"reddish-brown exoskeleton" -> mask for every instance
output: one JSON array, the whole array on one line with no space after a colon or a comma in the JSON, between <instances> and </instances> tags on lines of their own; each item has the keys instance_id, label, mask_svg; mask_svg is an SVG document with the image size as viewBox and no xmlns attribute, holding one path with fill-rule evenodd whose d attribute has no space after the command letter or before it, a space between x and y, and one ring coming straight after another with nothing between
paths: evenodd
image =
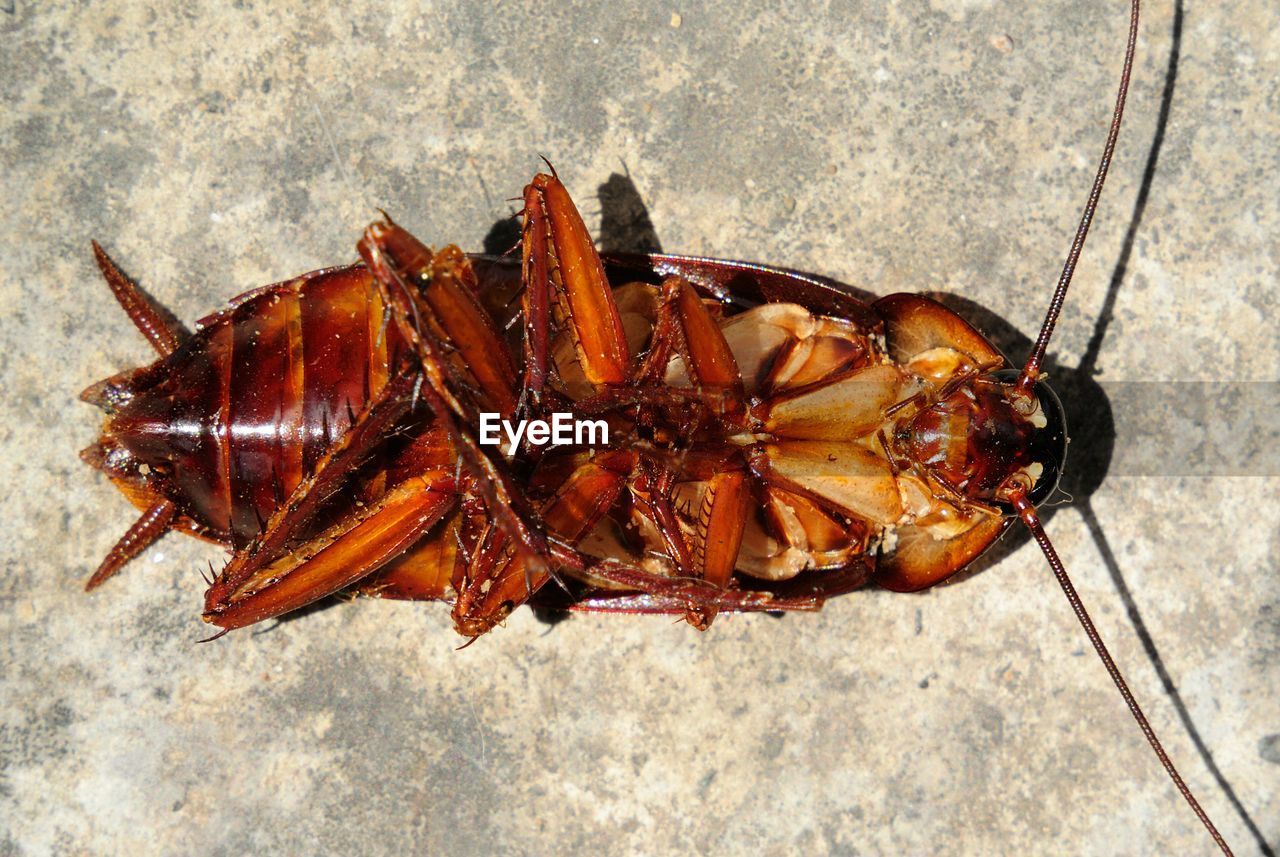
<instances>
[{"instance_id":1,"label":"reddish-brown exoskeleton","mask_svg":"<svg viewBox=\"0 0 1280 857\"><path fill-rule=\"evenodd\" d=\"M1061 407L1040 377L1039 367L1089 225L1117 136L1132 61L1137 21L1136 1L1115 117L1084 217L1034 352L1019 371L968 323L930 299L899 293L866 305L835 282L771 267L673 255L601 258L555 171L537 175L525 190L521 261L467 256L451 246L436 254L388 219L370 226L357 246L364 264L318 271L245 294L183 342L95 244L98 263L121 304L160 354L158 362L102 380L83 395L109 413L101 440L83 454L144 511L88 583L98 585L170 528L226 543L233 559L209 584L203 618L226 631L278 616L338 592L451 603L457 630L475 639L525 602L581 610L675 614L704 629L720 611L808 610L871 581L896 591L929 587L969 564L1018 517L1030 528L1128 705L1178 787L1225 851L1225 844L1174 770L1105 650L1039 523L1035 506L1054 490L1067 446ZM477 430L483 413L506 419L546 419L556 412L607 424L608 440L544 448L528 441L485 448Z\"/></svg>"},{"instance_id":2,"label":"reddish-brown exoskeleton","mask_svg":"<svg viewBox=\"0 0 1280 857\"><path fill-rule=\"evenodd\" d=\"M277 615L349 587L384 597L453 600L457 629L471 637L485 632L528 599L580 609L680 613L704 629L718 610L806 610L875 578L890 589L918 589L944 579L987 547L1011 520L1000 507L1010 486L1046 495L1055 482L1065 440L1057 403L1017 412L1014 381L995 380L1004 358L951 311L925 298L899 294L867 306L830 283L761 266L667 256L615 260L607 273L567 192L555 175L541 174L527 188L520 294L524 358L517 361L481 297L504 296L512 267L501 260L471 260L451 247L436 255L389 220L371 226L358 246L366 264L314 273L245 295L180 346L100 250L97 257L113 287L162 353L161 361L94 385L84 396L110 413L103 437L85 456L110 474L145 514L89 582L96 585L169 526L228 543L236 555L209 588L205 619L227 630ZM474 430L482 413L536 419L555 412L606 421L612 439L591 447L483 449ZM728 297L757 306L728 314Z\"/></svg>"}]
</instances>

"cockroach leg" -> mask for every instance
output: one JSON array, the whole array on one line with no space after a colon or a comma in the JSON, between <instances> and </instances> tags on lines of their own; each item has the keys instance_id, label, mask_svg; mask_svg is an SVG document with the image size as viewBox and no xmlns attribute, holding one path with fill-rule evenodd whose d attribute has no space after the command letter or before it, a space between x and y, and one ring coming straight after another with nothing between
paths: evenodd
<instances>
[{"instance_id":1,"label":"cockroach leg","mask_svg":"<svg viewBox=\"0 0 1280 857\"><path fill-rule=\"evenodd\" d=\"M465 420L472 414L456 396L459 385L458 373L445 356L445 347L437 334L438 327L426 323L429 310L421 290L420 272L430 263L429 252L421 245L402 247L389 240L401 229L387 219L369 226L357 245L357 249L382 293L382 300L392 309L392 319L400 333L417 355L427 382L422 389L422 394L439 418L444 419L451 414ZM393 250L408 250L402 257L391 254ZM420 257L419 252L429 253L427 258Z\"/></svg>"},{"instance_id":2,"label":"cockroach leg","mask_svg":"<svg viewBox=\"0 0 1280 857\"><path fill-rule=\"evenodd\" d=\"M352 585L407 549L446 513L456 499L452 469L453 456L440 430L429 428L394 461L394 484L370 504L358 501L318 534L317 514L327 501L349 485L352 472L392 434L392 429L408 414L417 375L410 364L402 365L340 438L332 443L311 473L274 512L259 538L236 554L207 592L205 619L228 630L288 612ZM378 484L387 480L385 470Z\"/></svg>"},{"instance_id":3,"label":"cockroach leg","mask_svg":"<svg viewBox=\"0 0 1280 857\"><path fill-rule=\"evenodd\" d=\"M652 522L662 540L667 555L681 576L693 576L697 566L695 556L686 541L673 501L676 474L650 459L646 458L641 460L628 486L633 504Z\"/></svg>"},{"instance_id":4,"label":"cockroach leg","mask_svg":"<svg viewBox=\"0 0 1280 857\"><path fill-rule=\"evenodd\" d=\"M98 568L86 583L86 591L94 589L116 573L122 567L152 544L166 532L177 515L177 507L171 500L161 499L147 509L110 550Z\"/></svg>"},{"instance_id":5,"label":"cockroach leg","mask_svg":"<svg viewBox=\"0 0 1280 857\"><path fill-rule=\"evenodd\" d=\"M669 277L662 284L659 302L656 311L656 317L648 348L635 371L635 383L639 388L660 383L666 374L667 367L675 353L679 353L682 333L678 316L678 306L681 278Z\"/></svg>"},{"instance_id":6,"label":"cockroach leg","mask_svg":"<svg viewBox=\"0 0 1280 857\"><path fill-rule=\"evenodd\" d=\"M693 521L693 536L687 539L673 503L676 475L674 471L651 462L644 462L629 486L633 500L652 522L662 540L676 578L700 579L715 587L727 588L736 564L748 515L751 490L749 477L742 468L717 472L706 481L700 504ZM718 609L711 605L691 605L686 613L687 622L700 630L707 630Z\"/></svg>"},{"instance_id":7,"label":"cockroach leg","mask_svg":"<svg viewBox=\"0 0 1280 857\"><path fill-rule=\"evenodd\" d=\"M468 636L476 636L489 630L544 586L552 574L546 567L535 569L528 567L524 556L506 549L479 554L468 569L454 606L453 615L458 632ZM561 544L575 545L596 527L614 505L625 485L626 477L635 463L635 452L611 450L597 454L578 467L544 506L543 519L549 530Z\"/></svg>"},{"instance_id":8,"label":"cockroach leg","mask_svg":"<svg viewBox=\"0 0 1280 857\"><path fill-rule=\"evenodd\" d=\"M713 414L720 423L733 424L740 423L746 411L742 379L736 360L719 326L690 282L679 275L664 279L648 350L637 368L635 384L655 406L663 404L663 399L679 393L692 393L703 407L682 407L685 434L691 435L707 411ZM679 355L692 386L683 390L665 386L674 355Z\"/></svg>"},{"instance_id":9,"label":"cockroach leg","mask_svg":"<svg viewBox=\"0 0 1280 857\"><path fill-rule=\"evenodd\" d=\"M93 241L92 246L97 264L113 294L130 319L161 357L167 357L176 350L185 336L185 332L171 325L138 288L118 267L106 253L97 241Z\"/></svg>"},{"instance_id":10,"label":"cockroach leg","mask_svg":"<svg viewBox=\"0 0 1280 857\"><path fill-rule=\"evenodd\" d=\"M251 575L221 575L206 595L205 621L229 630L287 613L353 585L407 550L438 523L457 502L455 484L449 471L438 470L406 479L369 507L356 507L335 524L272 562L255 569Z\"/></svg>"},{"instance_id":11,"label":"cockroach leg","mask_svg":"<svg viewBox=\"0 0 1280 857\"><path fill-rule=\"evenodd\" d=\"M584 577L603 581L637 594L596 597L587 595L566 605L568 609L601 612L653 613L688 616L691 611L707 611L713 614L718 611L749 612L808 611L820 609L823 597L804 594L797 597L780 596L773 592L739 589L725 589L694 577L675 577L649 572L631 565L611 559L592 562L581 556L574 558L558 553L557 558Z\"/></svg>"},{"instance_id":12,"label":"cockroach leg","mask_svg":"<svg viewBox=\"0 0 1280 857\"><path fill-rule=\"evenodd\" d=\"M668 282L675 295L674 304L683 342L682 355L694 385L699 387L725 389L742 395L743 383L738 364L718 321L713 317L690 283L682 278L671 278Z\"/></svg>"},{"instance_id":13,"label":"cockroach leg","mask_svg":"<svg viewBox=\"0 0 1280 857\"><path fill-rule=\"evenodd\" d=\"M534 601L540 606L577 612L670 615L687 617L691 610L751 613L811 612L821 608L826 599L843 595L866 586L874 567L868 557L858 555L842 567L803 572L792 579L771 584L768 590L745 588L718 589L701 580L655 574L615 560L592 561L574 551L561 549L555 559L584 579L595 579L629 591L626 595L604 589L589 589L566 599L544 589Z\"/></svg>"},{"instance_id":14,"label":"cockroach leg","mask_svg":"<svg viewBox=\"0 0 1280 857\"><path fill-rule=\"evenodd\" d=\"M525 366L522 384L521 413L540 413L543 408L543 399L551 369L551 254L548 244L549 227L539 193L532 184L525 188L525 201L521 245L522 255L521 278L523 286L520 295L524 328L523 351Z\"/></svg>"},{"instance_id":15,"label":"cockroach leg","mask_svg":"<svg viewBox=\"0 0 1280 857\"><path fill-rule=\"evenodd\" d=\"M558 323L563 321L572 337L585 378L595 387L625 384L630 378L630 356L621 318L599 256L578 211L566 189L554 175L538 174L524 191L524 277L526 323L530 353L530 378L540 391L549 370L549 334L545 332L548 312L554 299Z\"/></svg>"},{"instance_id":16,"label":"cockroach leg","mask_svg":"<svg viewBox=\"0 0 1280 857\"><path fill-rule=\"evenodd\" d=\"M481 448L469 426L478 424L479 406L466 395L467 386L459 369L449 362L435 330L454 317L438 318L422 293L420 274L428 260L423 254L430 252L416 240L398 241L399 234L408 235L388 220L369 226L356 247L384 293L384 300L392 306L394 324L417 355L426 382L419 387L419 395L435 415L438 423L484 496L489 512L534 569L544 570L547 553L546 540L538 516L503 463ZM463 335L446 330L446 336ZM391 255L390 251L399 251L403 256ZM514 409L515 398L507 404ZM485 323L472 321L481 328Z\"/></svg>"},{"instance_id":17,"label":"cockroach leg","mask_svg":"<svg viewBox=\"0 0 1280 857\"><path fill-rule=\"evenodd\" d=\"M408 412L409 393L415 381L413 373L403 366L342 437L331 445L310 476L300 482L287 501L278 507L256 540L235 554L206 593L206 620L227 628L240 627L302 606L341 589L373 571L400 552L377 554L378 516L358 505L319 536L309 532L322 505L348 483L352 470L383 441L391 427ZM323 564L343 552L327 553L325 559L295 574L293 566L306 566L313 557L290 549L299 541L312 545L311 553L318 554L324 544L344 540L365 539L375 543L369 553L371 565L363 558L350 569L338 572ZM411 514L411 500L403 499L396 505L382 497L373 511L389 504L400 513ZM448 457L445 449L437 466L448 466ZM278 589L274 587L288 574L291 581ZM401 552L412 544L412 539L399 547ZM395 512L386 512L380 518L394 517Z\"/></svg>"},{"instance_id":18,"label":"cockroach leg","mask_svg":"<svg viewBox=\"0 0 1280 857\"><path fill-rule=\"evenodd\" d=\"M716 473L708 483L697 518L695 540L698 566L704 581L722 589L728 586L739 555L749 511L751 488L747 473L741 469ZM687 616L689 623L702 630L708 628L716 613L715 607L700 607L690 610Z\"/></svg>"},{"instance_id":19,"label":"cockroach leg","mask_svg":"<svg viewBox=\"0 0 1280 857\"><path fill-rule=\"evenodd\" d=\"M480 301L474 272L467 257L452 245L435 254L404 229L389 220L367 229L364 241L372 243L390 268L395 269L403 281L417 286L429 312L429 319L440 329L442 350L458 353L458 364L474 379L483 407L509 418L515 410L517 374L512 357L499 328Z\"/></svg>"}]
</instances>

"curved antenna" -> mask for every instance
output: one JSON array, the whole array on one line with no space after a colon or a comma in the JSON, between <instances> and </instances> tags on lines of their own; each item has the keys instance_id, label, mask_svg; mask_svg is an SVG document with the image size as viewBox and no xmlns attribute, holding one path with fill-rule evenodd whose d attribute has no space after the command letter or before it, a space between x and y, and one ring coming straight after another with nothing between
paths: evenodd
<instances>
[{"instance_id":1,"label":"curved antenna","mask_svg":"<svg viewBox=\"0 0 1280 857\"><path fill-rule=\"evenodd\" d=\"M1100 636L1089 614L1083 604L1065 568L1043 528L1037 512L1024 491L1019 488L1011 492L1010 500L1018 515L1039 545L1078 620L1145 737L1173 783L1225 855L1233 857L1232 851L1178 772L1133 695L1127 683Z\"/></svg>"},{"instance_id":2,"label":"curved antenna","mask_svg":"<svg viewBox=\"0 0 1280 857\"><path fill-rule=\"evenodd\" d=\"M1019 487L1010 492L1009 499L1020 518L1040 547L1079 622L1146 739L1173 783L1225 856L1232 857L1231 849L1181 777L1133 695L1127 683L1103 641L1041 523L1038 515L1025 490ZM1131 76L1139 19L1139 0L1132 0L1127 47L1112 120L1101 159L1072 244L1037 339L1015 385L1015 394L1022 398L1030 398L1043 360L1090 228L1116 145Z\"/></svg>"},{"instance_id":3,"label":"curved antenna","mask_svg":"<svg viewBox=\"0 0 1280 857\"><path fill-rule=\"evenodd\" d=\"M1074 238L1040 330L1030 355L1022 370L1016 386L1017 393L1023 398L1030 398L1042 363L1089 231L1113 155L1120 128L1129 86L1136 46L1139 18L1139 0L1132 0L1130 22L1127 45L1113 116L1101 159Z\"/></svg>"}]
</instances>

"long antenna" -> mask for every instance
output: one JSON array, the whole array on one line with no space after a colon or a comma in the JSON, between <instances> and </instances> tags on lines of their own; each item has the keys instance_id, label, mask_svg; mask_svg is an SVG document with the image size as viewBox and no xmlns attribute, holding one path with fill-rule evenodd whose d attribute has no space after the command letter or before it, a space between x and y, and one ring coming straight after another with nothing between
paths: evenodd
<instances>
[{"instance_id":1,"label":"long antenna","mask_svg":"<svg viewBox=\"0 0 1280 857\"><path fill-rule=\"evenodd\" d=\"M1129 87L1139 24L1139 0L1132 0L1130 24L1126 52L1112 120L1102 156L1073 241L1036 341L1016 385L1016 391L1024 399L1030 397L1042 363L1089 231L1113 155L1119 132Z\"/></svg>"},{"instance_id":2,"label":"long antenna","mask_svg":"<svg viewBox=\"0 0 1280 857\"><path fill-rule=\"evenodd\" d=\"M1016 488L1008 494L1013 507L1040 547L1079 622L1146 739L1173 783L1225 856L1233 857L1231 849L1181 777L1137 702L1100 635L1044 529L1034 506L1022 488ZM1102 156L1074 238L1037 339L1015 385L1015 396L1030 400L1045 355L1091 225L1117 142L1130 82L1139 24L1139 0L1132 0L1127 46L1113 115Z\"/></svg>"},{"instance_id":3,"label":"long antenna","mask_svg":"<svg viewBox=\"0 0 1280 857\"><path fill-rule=\"evenodd\" d=\"M1065 568L1043 528L1035 508L1022 489L1012 492L1010 499L1018 515L1039 545L1077 618L1145 737L1175 786L1225 855L1233 857L1231 849L1179 774L1133 695L1126 681L1113 659L1082 602Z\"/></svg>"}]
</instances>

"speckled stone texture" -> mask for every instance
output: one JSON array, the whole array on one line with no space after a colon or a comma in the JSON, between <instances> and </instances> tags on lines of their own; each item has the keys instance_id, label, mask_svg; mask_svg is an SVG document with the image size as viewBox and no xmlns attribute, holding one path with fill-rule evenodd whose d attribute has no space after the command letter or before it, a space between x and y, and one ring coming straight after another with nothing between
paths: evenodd
<instances>
[{"instance_id":1,"label":"speckled stone texture","mask_svg":"<svg viewBox=\"0 0 1280 857\"><path fill-rule=\"evenodd\" d=\"M525 612L463 652L441 606L356 601L199 646L200 570L219 550L173 535L98 593L79 587L134 514L114 489L75 457L100 425L78 390L150 355L95 273L88 242L96 236L161 303L189 322L248 288L354 258L353 243L381 205L426 240L478 249L546 154L607 244L759 260L829 274L872 292L940 291L1019 356L1038 325L1101 148L1124 43L1124 2L956 0L829 4L779 11L775 3L412 4L349 16L301 2L0 4L0 378L5 416L0 423L0 854L508 853L1205 854L1213 847L1149 754L1032 544L1018 537L957 584L912 597L865 590L810 616L723 618L705 635L661 618L580 617L549 627ZM1052 370L1075 419L1070 503L1053 510L1047 526L1172 755L1241 855L1280 847L1280 480L1274 424L1257 418L1254 437L1220 436L1218 459L1186 459L1164 433L1221 429L1216 406L1169 418L1188 395L1252 381L1256 408L1274 407L1277 372L1277 135L1280 131L1280 10L1271 0L1151 4L1145 13L1128 119L1108 188L1053 350ZM1178 696L1171 698L1131 619L1136 610ZM1135 416L1126 390L1148 397Z\"/></svg>"}]
</instances>

